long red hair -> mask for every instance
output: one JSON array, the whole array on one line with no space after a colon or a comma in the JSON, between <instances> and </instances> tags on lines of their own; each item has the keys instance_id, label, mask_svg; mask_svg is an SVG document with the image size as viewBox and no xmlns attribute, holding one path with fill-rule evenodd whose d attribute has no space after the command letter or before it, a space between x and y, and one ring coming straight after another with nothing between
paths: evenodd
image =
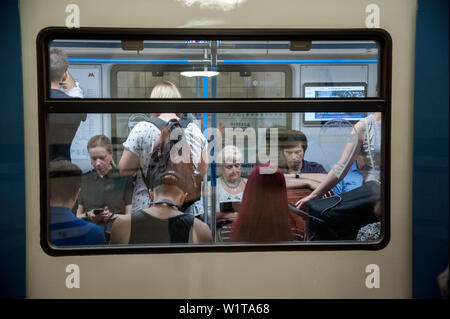
<instances>
[{"instance_id":1,"label":"long red hair","mask_svg":"<svg viewBox=\"0 0 450 319\"><path fill-rule=\"evenodd\" d=\"M293 236L290 230L291 217L289 212L285 177L281 170L277 168L275 173L269 174L261 174L260 167L268 167L268 163L257 167L253 170L246 185L240 206L237 219L233 224L232 233L232 241L241 242L265 242L288 241L293 240Z\"/></svg>"}]
</instances>

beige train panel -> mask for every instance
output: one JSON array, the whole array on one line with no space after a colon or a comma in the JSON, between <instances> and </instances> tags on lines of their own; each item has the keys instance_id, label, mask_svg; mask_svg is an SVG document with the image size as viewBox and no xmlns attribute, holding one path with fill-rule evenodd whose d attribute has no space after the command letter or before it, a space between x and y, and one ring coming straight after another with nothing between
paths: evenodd
<instances>
[{"instance_id":1,"label":"beige train panel","mask_svg":"<svg viewBox=\"0 0 450 319\"><path fill-rule=\"evenodd\" d=\"M412 207L411 199L414 59L416 1L406 0L389 1L331 0L314 1L280 0L275 2L267 0L248 0L233 10L202 9L197 5L187 7L177 0L139 1L100 0L94 1L22 0L20 4L22 43L26 168L27 270L27 296L33 298L410 298L412 294ZM381 251L348 251L217 253L51 257L45 254L40 247L39 179L36 64L36 37L39 31L48 26L64 26L66 17L65 6L69 3L79 4L82 27L108 27L175 28L180 27L237 28L365 28L365 6L373 2L380 7L380 27L388 31L393 38L393 58L391 168L391 240L389 245ZM81 283L80 289L67 289L65 267L72 262L80 266ZM369 264L377 264L381 270L380 289L367 289L365 267Z\"/></svg>"}]
</instances>

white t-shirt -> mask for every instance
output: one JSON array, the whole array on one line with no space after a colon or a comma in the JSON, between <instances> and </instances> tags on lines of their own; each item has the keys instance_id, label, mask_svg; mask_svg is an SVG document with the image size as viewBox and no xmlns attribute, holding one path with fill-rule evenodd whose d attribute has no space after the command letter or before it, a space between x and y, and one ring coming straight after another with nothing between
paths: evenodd
<instances>
[{"instance_id":1,"label":"white t-shirt","mask_svg":"<svg viewBox=\"0 0 450 319\"><path fill-rule=\"evenodd\" d=\"M147 171L150 161L150 157L155 144L157 143L161 136L161 132L154 124L144 121L137 124L131 131L127 139L123 144L123 146L133 153L138 156L140 166L144 175L147 175ZM192 122L188 124L185 130L185 136L190 146L193 161L196 166L197 167L201 159L201 154L207 145L207 141L196 124ZM132 201L132 211L143 209L150 207L151 200L146 186L140 171L138 171Z\"/></svg>"},{"instance_id":2,"label":"white t-shirt","mask_svg":"<svg viewBox=\"0 0 450 319\"><path fill-rule=\"evenodd\" d=\"M150 156L155 144L160 138L161 132L154 124L144 121L137 124L131 131L127 139L123 144L123 146L136 155L139 159L139 165L145 175L147 174L147 170L150 162ZM150 207L151 200L141 172L138 170L132 200L132 211L143 209Z\"/></svg>"}]
</instances>

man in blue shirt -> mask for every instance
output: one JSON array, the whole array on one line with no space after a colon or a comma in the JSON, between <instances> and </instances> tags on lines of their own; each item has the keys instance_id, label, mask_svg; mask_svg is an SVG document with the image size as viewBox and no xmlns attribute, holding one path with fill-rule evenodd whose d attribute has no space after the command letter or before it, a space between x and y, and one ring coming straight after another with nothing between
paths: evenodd
<instances>
[{"instance_id":1,"label":"man in blue shirt","mask_svg":"<svg viewBox=\"0 0 450 319\"><path fill-rule=\"evenodd\" d=\"M359 155L347 173L343 180L340 181L333 189L334 194L341 194L347 192L356 188L362 186L364 177L365 160L363 155Z\"/></svg>"},{"instance_id":2,"label":"man in blue shirt","mask_svg":"<svg viewBox=\"0 0 450 319\"><path fill-rule=\"evenodd\" d=\"M82 170L77 166L67 161L62 160L60 161L54 161L50 162L49 178L50 204L50 233L49 240L51 245L58 246L103 245L106 243L103 231L101 227L78 218L73 214L72 209L77 199L80 192Z\"/></svg>"}]
</instances>

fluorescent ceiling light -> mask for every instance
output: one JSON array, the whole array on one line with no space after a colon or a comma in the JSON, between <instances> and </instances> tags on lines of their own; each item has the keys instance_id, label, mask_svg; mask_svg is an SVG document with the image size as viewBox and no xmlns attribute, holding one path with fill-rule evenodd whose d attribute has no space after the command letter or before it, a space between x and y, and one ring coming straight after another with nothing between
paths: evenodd
<instances>
[{"instance_id":1,"label":"fluorescent ceiling light","mask_svg":"<svg viewBox=\"0 0 450 319\"><path fill-rule=\"evenodd\" d=\"M185 71L180 73L182 76L191 77L211 77L216 76L220 73L216 71Z\"/></svg>"}]
</instances>

